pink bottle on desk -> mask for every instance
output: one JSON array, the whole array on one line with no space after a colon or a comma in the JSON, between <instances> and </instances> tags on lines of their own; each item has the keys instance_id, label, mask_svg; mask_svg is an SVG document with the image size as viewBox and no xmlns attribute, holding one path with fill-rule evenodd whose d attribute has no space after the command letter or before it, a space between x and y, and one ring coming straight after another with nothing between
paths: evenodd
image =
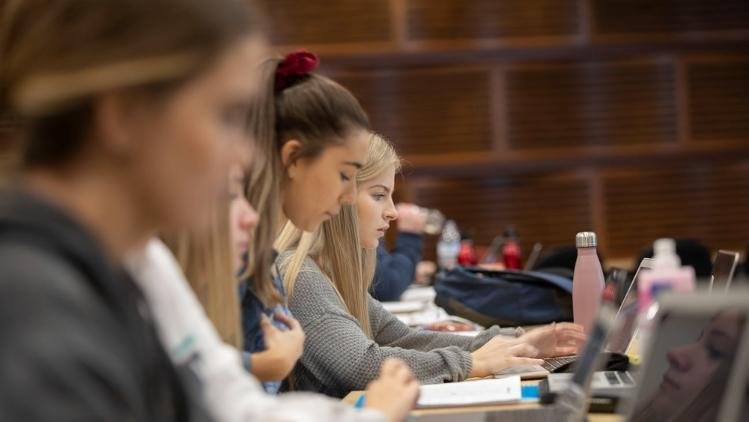
<instances>
[{"instance_id":1,"label":"pink bottle on desk","mask_svg":"<svg viewBox=\"0 0 749 422\"><path fill-rule=\"evenodd\" d=\"M576 235L577 258L573 278L573 310L574 322L583 326L587 333L590 329L598 310L604 285L604 277L602 269L597 253L597 235L593 232L581 232Z\"/></svg>"}]
</instances>

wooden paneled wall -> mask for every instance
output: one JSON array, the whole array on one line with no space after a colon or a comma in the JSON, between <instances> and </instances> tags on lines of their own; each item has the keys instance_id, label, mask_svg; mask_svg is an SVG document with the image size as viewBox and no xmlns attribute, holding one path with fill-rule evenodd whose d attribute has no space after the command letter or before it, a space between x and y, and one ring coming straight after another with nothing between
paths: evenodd
<instances>
[{"instance_id":1,"label":"wooden paneled wall","mask_svg":"<svg viewBox=\"0 0 749 422\"><path fill-rule=\"evenodd\" d=\"M405 180L399 183L399 198L442 210L463 228L472 230L478 244L486 244L508 224L517 225L526 251L535 240L551 246L572 243L576 231L592 229L600 233L602 253L610 257L632 257L657 236L697 238L712 247L745 250L749 240L749 0L259 0L271 21L271 39L280 53L304 46L322 56L323 71L351 89L368 110L374 128L392 140L407 161Z\"/></svg>"},{"instance_id":2,"label":"wooden paneled wall","mask_svg":"<svg viewBox=\"0 0 749 422\"><path fill-rule=\"evenodd\" d=\"M303 46L322 55L323 71L352 90L369 112L374 128L391 139L408 162L399 197L442 210L464 229L472 229L478 244L486 244L509 223L517 226L526 250L535 240L547 245L571 244L577 231L591 229L600 233L602 253L610 257L632 257L658 236L699 239L712 248L733 248L745 251L749 241L749 2L743 0L522 0L264 0L273 24L273 40L280 53Z\"/></svg>"}]
</instances>

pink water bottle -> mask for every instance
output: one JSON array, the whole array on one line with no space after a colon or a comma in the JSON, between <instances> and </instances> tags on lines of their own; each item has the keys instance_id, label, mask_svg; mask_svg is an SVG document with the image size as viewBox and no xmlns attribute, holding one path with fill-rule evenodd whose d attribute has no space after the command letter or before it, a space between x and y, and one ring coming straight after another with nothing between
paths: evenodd
<instances>
[{"instance_id":1,"label":"pink water bottle","mask_svg":"<svg viewBox=\"0 0 749 422\"><path fill-rule=\"evenodd\" d=\"M581 232L576 235L576 245L578 253L573 276L573 310L574 322L583 326L587 333L590 329L598 310L604 285L604 277L600 262L597 255L597 235L593 232Z\"/></svg>"}]
</instances>

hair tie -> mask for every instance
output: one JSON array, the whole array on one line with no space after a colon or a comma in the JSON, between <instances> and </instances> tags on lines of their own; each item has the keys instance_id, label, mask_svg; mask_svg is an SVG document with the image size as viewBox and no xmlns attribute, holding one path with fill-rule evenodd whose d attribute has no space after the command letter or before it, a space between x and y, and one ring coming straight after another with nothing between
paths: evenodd
<instances>
[{"instance_id":1,"label":"hair tie","mask_svg":"<svg viewBox=\"0 0 749 422\"><path fill-rule=\"evenodd\" d=\"M307 75L319 66L319 60L317 56L312 53L305 50L298 50L287 55L278 65L275 72L275 90L280 91L292 85L300 79Z\"/></svg>"}]
</instances>

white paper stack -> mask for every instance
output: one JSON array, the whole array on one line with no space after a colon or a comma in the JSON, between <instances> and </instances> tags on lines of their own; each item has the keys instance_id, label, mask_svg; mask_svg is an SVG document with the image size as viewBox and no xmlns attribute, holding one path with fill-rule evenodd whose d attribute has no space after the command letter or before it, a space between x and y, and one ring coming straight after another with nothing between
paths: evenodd
<instances>
[{"instance_id":1,"label":"white paper stack","mask_svg":"<svg viewBox=\"0 0 749 422\"><path fill-rule=\"evenodd\" d=\"M495 379L487 379L422 386L417 406L421 408L428 407L446 407L480 405L485 405L518 402L522 397L520 376L512 376L507 378Z\"/></svg>"}]
</instances>

